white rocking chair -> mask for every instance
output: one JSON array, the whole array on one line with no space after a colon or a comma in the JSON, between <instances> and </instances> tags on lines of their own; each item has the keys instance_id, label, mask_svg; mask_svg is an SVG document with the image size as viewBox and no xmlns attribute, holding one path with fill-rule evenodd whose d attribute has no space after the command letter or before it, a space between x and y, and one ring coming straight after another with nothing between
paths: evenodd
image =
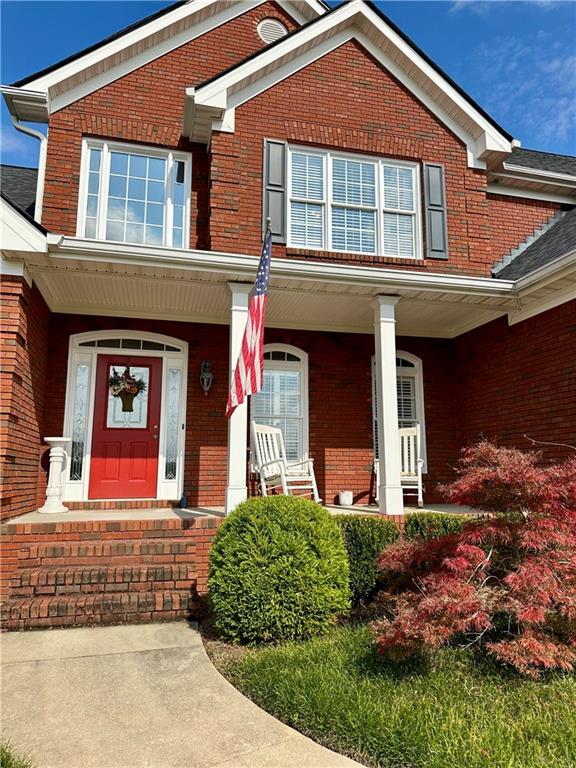
<instances>
[{"instance_id":1,"label":"white rocking chair","mask_svg":"<svg viewBox=\"0 0 576 768\"><path fill-rule=\"evenodd\" d=\"M421 443L420 426L418 422L414 427L399 429L401 466L401 481L402 489L413 495L417 496L418 507L423 507L423 485L422 474L423 460L421 456ZM378 500L379 484L379 460L375 459L374 468L376 487L376 500Z\"/></svg>"},{"instance_id":2,"label":"white rocking chair","mask_svg":"<svg viewBox=\"0 0 576 768\"><path fill-rule=\"evenodd\" d=\"M270 491L280 490L285 495L310 495L317 502L321 501L318 491L313 466L313 458L297 462L288 462L281 430L275 427L251 422L252 439L255 456L255 471L259 474L260 482L260 489L263 496L267 496Z\"/></svg>"}]
</instances>

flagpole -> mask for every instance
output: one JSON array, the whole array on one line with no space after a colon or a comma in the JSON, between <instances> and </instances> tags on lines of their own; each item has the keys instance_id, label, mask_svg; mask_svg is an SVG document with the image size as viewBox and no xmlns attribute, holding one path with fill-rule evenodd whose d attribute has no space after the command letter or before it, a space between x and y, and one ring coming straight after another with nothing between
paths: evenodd
<instances>
[{"instance_id":1,"label":"flagpole","mask_svg":"<svg viewBox=\"0 0 576 768\"><path fill-rule=\"evenodd\" d=\"M265 228L263 240L264 241L271 230L271 219L272 218L268 217L265 220Z\"/></svg>"}]
</instances>

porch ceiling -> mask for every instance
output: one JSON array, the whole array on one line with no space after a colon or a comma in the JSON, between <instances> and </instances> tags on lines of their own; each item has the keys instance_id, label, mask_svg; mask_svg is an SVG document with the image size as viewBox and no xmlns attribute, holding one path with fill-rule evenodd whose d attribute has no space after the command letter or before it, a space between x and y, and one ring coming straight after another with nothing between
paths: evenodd
<instances>
[{"instance_id":1,"label":"porch ceiling","mask_svg":"<svg viewBox=\"0 0 576 768\"><path fill-rule=\"evenodd\" d=\"M128 317L141 317L196 322L228 324L230 308L229 282L251 282L253 274L249 277L245 270L231 268L216 270L168 267L72 257L68 254L64 260L55 254L39 254L27 262L27 267L52 311L57 312ZM278 275L272 278L266 323L271 327L362 333L373 333L372 299L377 293L402 296L397 308L397 335L451 338L517 308L517 301L513 295L496 284L493 292L457 289L449 286L402 285L391 281L345 281Z\"/></svg>"}]
</instances>

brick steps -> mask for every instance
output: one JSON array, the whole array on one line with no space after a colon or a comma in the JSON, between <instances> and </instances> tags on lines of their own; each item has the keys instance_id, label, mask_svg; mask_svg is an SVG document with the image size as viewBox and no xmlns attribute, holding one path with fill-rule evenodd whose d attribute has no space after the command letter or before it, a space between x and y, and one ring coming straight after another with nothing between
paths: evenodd
<instances>
[{"instance_id":1,"label":"brick steps","mask_svg":"<svg viewBox=\"0 0 576 768\"><path fill-rule=\"evenodd\" d=\"M10 578L10 594L14 597L45 596L80 593L152 591L156 589L190 589L195 585L194 570L185 564L159 564L161 565L79 566L67 566L24 568Z\"/></svg>"},{"instance_id":2,"label":"brick steps","mask_svg":"<svg viewBox=\"0 0 576 768\"><path fill-rule=\"evenodd\" d=\"M64 626L165 621L188 617L192 606L190 589L173 589L169 590L138 592L52 595L46 596L11 597L2 604L1 611L3 629L12 630Z\"/></svg>"},{"instance_id":3,"label":"brick steps","mask_svg":"<svg viewBox=\"0 0 576 768\"><path fill-rule=\"evenodd\" d=\"M13 630L103 624L163 621L187 618L194 615L200 605L199 595L205 594L208 574L208 554L211 542L222 519L213 517L185 519L146 519L144 509L141 519L75 521L20 523L16 521L2 527L2 557L0 571L3 599L1 610L3 630Z\"/></svg>"}]
</instances>

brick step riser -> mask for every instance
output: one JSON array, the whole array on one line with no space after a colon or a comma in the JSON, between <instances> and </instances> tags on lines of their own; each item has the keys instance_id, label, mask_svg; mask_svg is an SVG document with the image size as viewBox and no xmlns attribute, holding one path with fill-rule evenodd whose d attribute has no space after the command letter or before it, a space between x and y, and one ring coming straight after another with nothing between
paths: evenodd
<instances>
[{"instance_id":1,"label":"brick step riser","mask_svg":"<svg viewBox=\"0 0 576 768\"><path fill-rule=\"evenodd\" d=\"M182 609L165 611L143 612L120 614L100 614L91 616L61 617L56 616L44 618L9 619L2 622L2 631L20 631L53 628L67 628L87 626L122 624L132 624L171 621L187 619L191 616L190 611Z\"/></svg>"},{"instance_id":2,"label":"brick step riser","mask_svg":"<svg viewBox=\"0 0 576 768\"><path fill-rule=\"evenodd\" d=\"M10 592L10 597L37 597L57 595L80 594L107 594L125 592L147 592L168 589L192 589L195 585L195 579L174 581L164 580L156 582L131 582L109 583L105 582L97 583L56 585L42 585L22 587L11 587Z\"/></svg>"},{"instance_id":3,"label":"brick step riser","mask_svg":"<svg viewBox=\"0 0 576 768\"><path fill-rule=\"evenodd\" d=\"M10 630L51 626L76 626L98 624L127 623L170 620L176 618L187 618L194 607L194 599L190 590L159 590L154 592L97 594L91 595L73 595L38 597L14 597L2 605L2 621L3 629Z\"/></svg>"},{"instance_id":4,"label":"brick step riser","mask_svg":"<svg viewBox=\"0 0 576 768\"><path fill-rule=\"evenodd\" d=\"M10 597L42 595L107 592L138 591L150 591L166 589L191 589L196 583L196 574L194 568L186 565L179 565L132 567L110 567L96 568L92 565L87 568L83 567L43 568L22 570L10 579Z\"/></svg>"}]
</instances>

